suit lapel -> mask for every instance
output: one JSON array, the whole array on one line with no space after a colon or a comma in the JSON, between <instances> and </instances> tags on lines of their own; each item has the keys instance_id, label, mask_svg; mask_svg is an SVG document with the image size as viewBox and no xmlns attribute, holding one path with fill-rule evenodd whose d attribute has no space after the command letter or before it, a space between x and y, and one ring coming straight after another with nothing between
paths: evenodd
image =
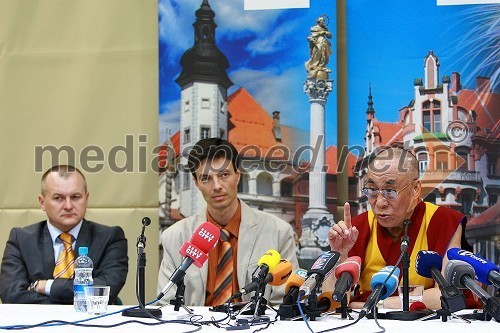
<instances>
[{"instance_id":1,"label":"suit lapel","mask_svg":"<svg viewBox=\"0 0 500 333\"><path fill-rule=\"evenodd\" d=\"M78 251L79 247L88 247L90 252L90 226L88 222L84 219L80 230L78 234L74 250L75 254L75 258L78 257Z\"/></svg>"},{"instance_id":2,"label":"suit lapel","mask_svg":"<svg viewBox=\"0 0 500 333\"><path fill-rule=\"evenodd\" d=\"M39 249L41 250L41 254L43 263L44 276L53 276L54 267L55 267L54 249L52 240L47 225L46 221L42 228L41 235L39 242Z\"/></svg>"},{"instance_id":3,"label":"suit lapel","mask_svg":"<svg viewBox=\"0 0 500 333\"><path fill-rule=\"evenodd\" d=\"M257 228L256 219L250 207L240 200L241 206L241 219L238 243L237 266L238 285L241 287L249 283L251 279L247 279L247 273L250 262L257 238Z\"/></svg>"}]
</instances>

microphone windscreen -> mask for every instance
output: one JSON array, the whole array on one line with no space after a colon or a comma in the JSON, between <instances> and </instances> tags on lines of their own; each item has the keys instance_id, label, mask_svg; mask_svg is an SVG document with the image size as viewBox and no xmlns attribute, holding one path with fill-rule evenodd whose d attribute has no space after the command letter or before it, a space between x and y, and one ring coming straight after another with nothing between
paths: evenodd
<instances>
[{"instance_id":1,"label":"microphone windscreen","mask_svg":"<svg viewBox=\"0 0 500 333\"><path fill-rule=\"evenodd\" d=\"M326 251L319 256L309 271L309 274L317 274L324 278L331 273L334 268L340 257L340 253L336 251Z\"/></svg>"},{"instance_id":2,"label":"microphone windscreen","mask_svg":"<svg viewBox=\"0 0 500 333\"><path fill-rule=\"evenodd\" d=\"M353 281L351 286L356 284L358 281L360 276L361 264L361 258L358 256L354 256L347 258L344 262L338 265L335 269L335 277L338 278L343 272L347 272L353 277Z\"/></svg>"},{"instance_id":3,"label":"microphone windscreen","mask_svg":"<svg viewBox=\"0 0 500 333\"><path fill-rule=\"evenodd\" d=\"M418 301L414 302L410 305L410 311L416 311L428 309L427 308L425 304L425 303Z\"/></svg>"},{"instance_id":4,"label":"microphone windscreen","mask_svg":"<svg viewBox=\"0 0 500 333\"><path fill-rule=\"evenodd\" d=\"M270 269L267 271L272 273L280 261L281 259L279 252L275 250L269 250L259 259L258 264L258 266L267 265Z\"/></svg>"},{"instance_id":5,"label":"microphone windscreen","mask_svg":"<svg viewBox=\"0 0 500 333\"><path fill-rule=\"evenodd\" d=\"M449 260L445 268L445 272L444 276L447 282L452 285L460 289L468 289L462 280L462 278L466 275L473 279L475 274L474 273L474 269L469 263L459 260Z\"/></svg>"},{"instance_id":6,"label":"microphone windscreen","mask_svg":"<svg viewBox=\"0 0 500 333\"><path fill-rule=\"evenodd\" d=\"M220 237L220 229L212 223L208 222L204 222L195 230L191 238L190 243L197 247L206 254L207 253L214 248L218 241Z\"/></svg>"},{"instance_id":7,"label":"microphone windscreen","mask_svg":"<svg viewBox=\"0 0 500 333\"><path fill-rule=\"evenodd\" d=\"M442 261L443 259L441 255L434 251L423 250L418 252L415 264L416 272L421 276L429 278L433 278L431 271L432 266L440 271L441 271L442 267Z\"/></svg>"},{"instance_id":8,"label":"microphone windscreen","mask_svg":"<svg viewBox=\"0 0 500 333\"><path fill-rule=\"evenodd\" d=\"M185 242L181 247L179 251L179 252L182 256L191 258L195 262L193 262L196 267L201 268L205 262L208 258L208 255L196 246L192 244L189 242Z\"/></svg>"},{"instance_id":9,"label":"microphone windscreen","mask_svg":"<svg viewBox=\"0 0 500 333\"><path fill-rule=\"evenodd\" d=\"M386 266L372 276L371 284L371 289L373 290L379 285L384 284L384 282L387 278L390 274L390 276L384 286L383 290L382 290L380 299L383 300L393 294L397 287L399 282L399 277L400 271L398 267L390 266ZM390 273L394 267L395 269L391 275Z\"/></svg>"},{"instance_id":10,"label":"microphone windscreen","mask_svg":"<svg viewBox=\"0 0 500 333\"><path fill-rule=\"evenodd\" d=\"M476 255L469 251L464 250L457 248L452 248L447 251L447 255L449 259L454 260L460 260L469 263L473 268L475 272L475 275L478 281L485 284L489 285L492 283L488 280L488 276L491 271L499 271L499 267L492 263Z\"/></svg>"},{"instance_id":11,"label":"microphone windscreen","mask_svg":"<svg viewBox=\"0 0 500 333\"><path fill-rule=\"evenodd\" d=\"M291 274L293 269L292 264L290 261L286 260L280 260L280 261L276 267L272 272L273 279L268 283L272 286L281 286L287 281Z\"/></svg>"},{"instance_id":12,"label":"microphone windscreen","mask_svg":"<svg viewBox=\"0 0 500 333\"><path fill-rule=\"evenodd\" d=\"M291 274L287 281L285 288L285 293L287 293L290 288L293 287L299 288L303 283L306 279L308 274L306 270L302 269L299 268Z\"/></svg>"},{"instance_id":13,"label":"microphone windscreen","mask_svg":"<svg viewBox=\"0 0 500 333\"><path fill-rule=\"evenodd\" d=\"M330 312L341 306L341 304L342 303L333 301L332 295L331 291L321 293L317 298L318 306L322 308L321 311L326 312ZM348 303L349 301L349 295L348 297Z\"/></svg>"}]
</instances>

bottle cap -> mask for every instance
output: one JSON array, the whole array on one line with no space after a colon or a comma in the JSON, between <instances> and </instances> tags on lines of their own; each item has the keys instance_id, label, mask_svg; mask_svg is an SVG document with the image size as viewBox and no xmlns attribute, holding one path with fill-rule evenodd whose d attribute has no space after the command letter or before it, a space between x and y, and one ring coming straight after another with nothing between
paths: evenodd
<instances>
[{"instance_id":1,"label":"bottle cap","mask_svg":"<svg viewBox=\"0 0 500 333\"><path fill-rule=\"evenodd\" d=\"M80 254L78 255L88 255L88 247L79 247L78 253Z\"/></svg>"}]
</instances>

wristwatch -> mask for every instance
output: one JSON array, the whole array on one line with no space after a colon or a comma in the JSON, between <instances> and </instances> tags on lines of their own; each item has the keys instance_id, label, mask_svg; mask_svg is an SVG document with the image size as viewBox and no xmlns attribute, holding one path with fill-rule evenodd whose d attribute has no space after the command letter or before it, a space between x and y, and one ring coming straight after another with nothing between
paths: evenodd
<instances>
[{"instance_id":1,"label":"wristwatch","mask_svg":"<svg viewBox=\"0 0 500 333\"><path fill-rule=\"evenodd\" d=\"M36 291L36 288L39 282L39 280L36 280L34 281L29 285L28 290L31 291Z\"/></svg>"}]
</instances>

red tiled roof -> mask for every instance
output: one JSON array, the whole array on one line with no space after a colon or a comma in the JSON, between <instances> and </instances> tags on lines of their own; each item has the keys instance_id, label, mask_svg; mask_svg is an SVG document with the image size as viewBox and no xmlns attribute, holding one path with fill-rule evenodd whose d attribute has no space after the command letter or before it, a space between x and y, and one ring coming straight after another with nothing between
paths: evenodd
<instances>
[{"instance_id":1,"label":"red tiled roof","mask_svg":"<svg viewBox=\"0 0 500 333\"><path fill-rule=\"evenodd\" d=\"M483 227L487 225L491 225L500 224L500 202L497 202L495 205L486 210L478 216L473 219L467 223L467 229L471 229Z\"/></svg>"},{"instance_id":2,"label":"red tiled roof","mask_svg":"<svg viewBox=\"0 0 500 333\"><path fill-rule=\"evenodd\" d=\"M478 135L486 136L490 136L490 134L486 133L484 129L489 128L492 133L496 133L494 138L498 139L500 134L498 130L498 125L500 121L500 94L496 93L473 90L469 90L463 89L458 94L458 106L468 111L473 110L476 112L477 116L476 123L479 128ZM496 127L497 131L493 131Z\"/></svg>"},{"instance_id":3,"label":"red tiled roof","mask_svg":"<svg viewBox=\"0 0 500 333\"><path fill-rule=\"evenodd\" d=\"M395 142L399 142L403 141L402 126L399 122L395 123L384 122L374 119L374 125L375 131L380 137L380 142L376 144L383 146L389 146Z\"/></svg>"},{"instance_id":4,"label":"red tiled roof","mask_svg":"<svg viewBox=\"0 0 500 333\"><path fill-rule=\"evenodd\" d=\"M249 93L245 88L240 88L228 98L228 111L230 115L230 122L228 136L228 140L240 151L245 147L257 147L257 149L245 149L245 155L250 156L260 155L265 157L269 149L280 144L276 139L273 133L273 120L271 116Z\"/></svg>"},{"instance_id":5,"label":"red tiled roof","mask_svg":"<svg viewBox=\"0 0 500 333\"><path fill-rule=\"evenodd\" d=\"M337 166L338 162L337 157L337 147L332 145L327 148L325 154L325 162L327 166L327 174L331 174L336 175L337 173ZM348 164L347 169L348 167L348 177L354 177L353 169L357 161L357 157L349 151L347 159Z\"/></svg>"}]
</instances>

